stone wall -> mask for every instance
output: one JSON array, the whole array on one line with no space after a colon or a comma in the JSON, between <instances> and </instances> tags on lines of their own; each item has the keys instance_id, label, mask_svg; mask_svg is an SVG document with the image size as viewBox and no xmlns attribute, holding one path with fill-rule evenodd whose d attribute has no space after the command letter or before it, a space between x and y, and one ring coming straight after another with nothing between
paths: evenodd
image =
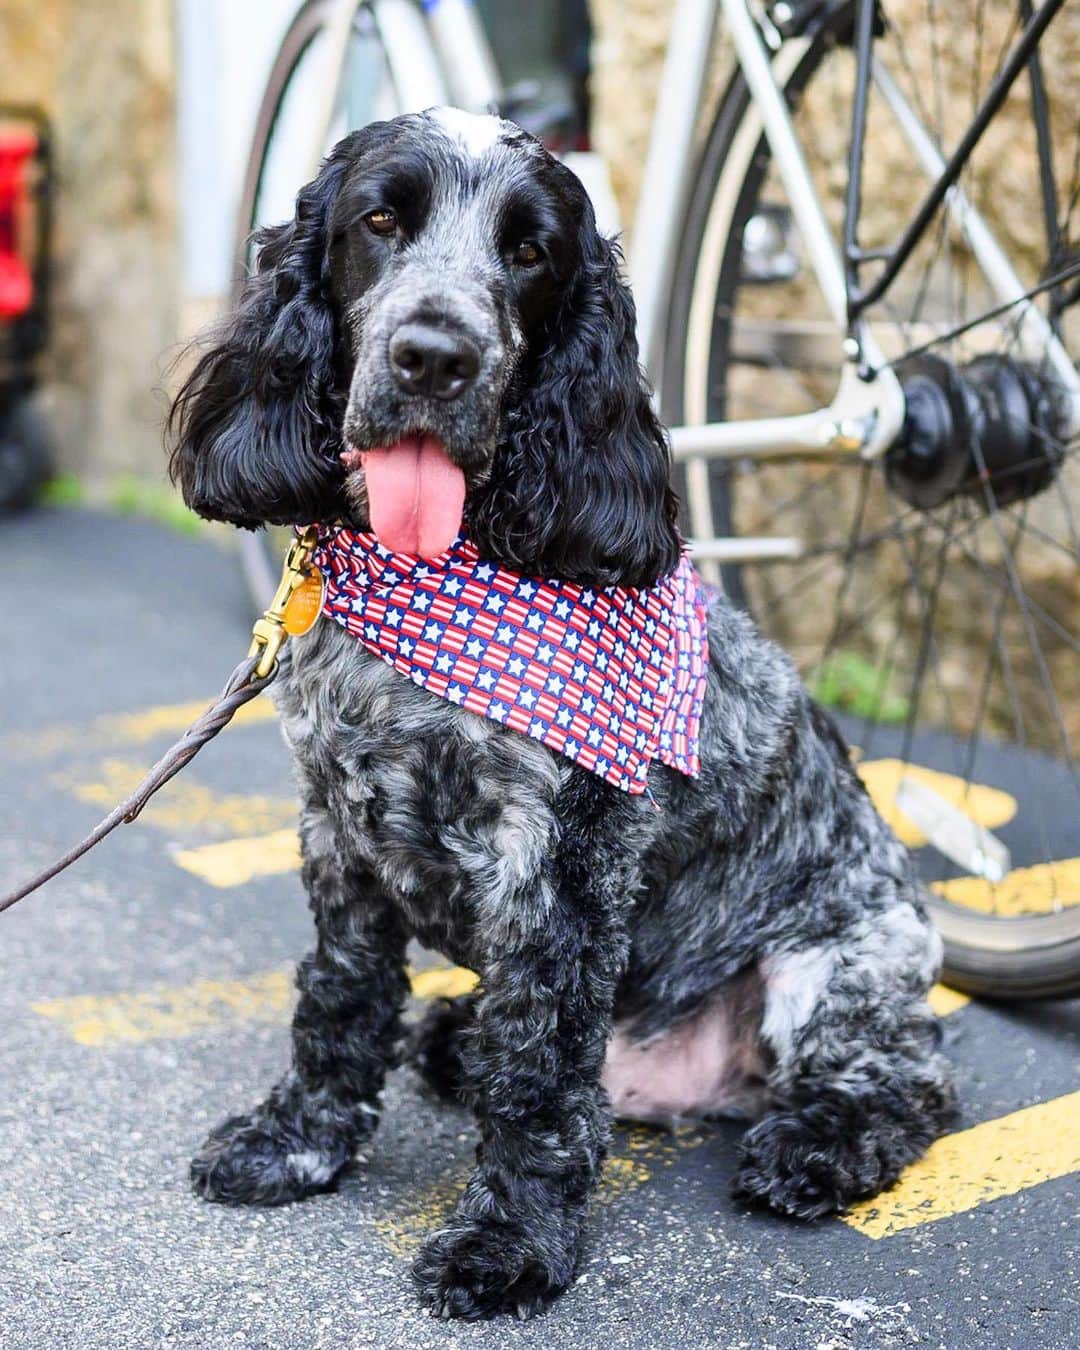
<instances>
[{"instance_id":1,"label":"stone wall","mask_svg":"<svg viewBox=\"0 0 1080 1350\"><path fill-rule=\"evenodd\" d=\"M94 477L126 469L159 476L162 465L160 442L162 359L168 360L177 339L177 267L172 7L169 0L2 0L0 7L0 89L5 100L41 104L53 120L57 174L55 206L53 336L43 369L43 399L55 428L61 466Z\"/></svg>"}]
</instances>

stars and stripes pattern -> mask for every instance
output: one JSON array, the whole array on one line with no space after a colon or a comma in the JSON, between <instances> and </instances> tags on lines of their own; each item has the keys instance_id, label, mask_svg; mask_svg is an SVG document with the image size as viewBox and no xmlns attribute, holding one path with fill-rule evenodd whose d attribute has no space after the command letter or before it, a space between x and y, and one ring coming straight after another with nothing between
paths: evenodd
<instances>
[{"instance_id":1,"label":"stars and stripes pattern","mask_svg":"<svg viewBox=\"0 0 1080 1350\"><path fill-rule=\"evenodd\" d=\"M313 560L326 578L323 612L402 675L448 701L540 741L629 794L644 792L650 762L657 759L692 777L699 773L698 738L707 662L705 588L686 556L672 573L650 589L588 588L566 582L526 577L481 559L474 545L463 536L434 561L386 551L374 535L336 528L324 532Z\"/></svg>"}]
</instances>

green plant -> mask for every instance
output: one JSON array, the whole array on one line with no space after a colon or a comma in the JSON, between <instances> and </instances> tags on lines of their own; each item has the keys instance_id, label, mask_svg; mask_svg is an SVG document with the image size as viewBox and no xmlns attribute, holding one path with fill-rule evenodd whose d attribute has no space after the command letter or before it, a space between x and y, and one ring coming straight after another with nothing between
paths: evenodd
<instances>
[{"instance_id":1,"label":"green plant","mask_svg":"<svg viewBox=\"0 0 1080 1350\"><path fill-rule=\"evenodd\" d=\"M69 472L63 472L55 475L44 484L38 496L38 501L43 505L58 507L67 507L81 504L85 495L84 486L77 476Z\"/></svg>"},{"instance_id":2,"label":"green plant","mask_svg":"<svg viewBox=\"0 0 1080 1350\"><path fill-rule=\"evenodd\" d=\"M809 682L812 693L819 703L859 716L890 723L903 722L909 713L909 700L888 690L887 672L883 672L873 663L857 652L843 651L834 654L819 667Z\"/></svg>"},{"instance_id":3,"label":"green plant","mask_svg":"<svg viewBox=\"0 0 1080 1350\"><path fill-rule=\"evenodd\" d=\"M199 518L187 508L172 489L128 474L117 477L111 485L110 504L114 510L123 515L137 515L151 518L171 529L186 534L197 534L202 527Z\"/></svg>"},{"instance_id":4,"label":"green plant","mask_svg":"<svg viewBox=\"0 0 1080 1350\"><path fill-rule=\"evenodd\" d=\"M174 531L190 535L198 534L204 526L201 520L185 506L178 494L170 487L129 474L116 475L104 484L88 486L72 472L61 472L52 477L42 488L37 499L42 505L63 508L83 505L100 508L104 507L122 515L149 518Z\"/></svg>"}]
</instances>

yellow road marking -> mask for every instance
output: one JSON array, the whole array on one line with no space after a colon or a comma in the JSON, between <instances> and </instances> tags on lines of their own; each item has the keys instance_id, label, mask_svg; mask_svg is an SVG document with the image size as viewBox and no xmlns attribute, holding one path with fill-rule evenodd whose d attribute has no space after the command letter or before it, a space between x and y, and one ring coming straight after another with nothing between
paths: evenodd
<instances>
[{"instance_id":1,"label":"yellow road marking","mask_svg":"<svg viewBox=\"0 0 1080 1350\"><path fill-rule=\"evenodd\" d=\"M465 968L464 967L435 967L414 973L411 978L412 993L420 999L453 998L469 993L477 986L478 978L475 973Z\"/></svg>"},{"instance_id":2,"label":"yellow road marking","mask_svg":"<svg viewBox=\"0 0 1080 1350\"><path fill-rule=\"evenodd\" d=\"M879 1238L959 1213L1080 1168L1080 1092L980 1125L937 1142L925 1158L908 1169L892 1192L853 1209L842 1221L870 1238ZM278 969L238 981L197 980L190 985L109 996L81 996L33 1003L32 1010L64 1027L77 1044L93 1046L180 1036L236 1021L282 1023L295 1000L291 974ZM168 830L210 829L242 833L241 837L176 852L175 862L216 887L231 887L261 876L294 870L300 864L294 803L282 797L219 794L185 782L148 808L149 822ZM920 846L926 839L895 807L896 790L904 773L919 779L986 829L993 829L1014 817L1018 804L1009 794L894 760L860 764L859 770L880 811L908 846ZM949 900L986 912L1031 913L1080 903L1080 860L1013 870L997 887L974 877L935 886ZM202 701L151 708L135 714L97 719L89 728L54 728L37 735L4 738L5 750L42 757L66 748L141 743L185 729L204 709ZM707 1137L698 1130L672 1136L631 1130L609 1162L599 1200L610 1202L649 1182L655 1164L670 1166L679 1154ZM402 1213L376 1225L390 1249L405 1255L451 1211L463 1177L439 1182ZM101 781L74 785L79 799L108 808L140 779L143 767L113 758L101 766ZM453 997L475 988L476 975L457 966L415 972L412 991L420 998ZM929 997L935 1012L944 1017L967 1005L968 997L937 985ZM265 722L276 715L268 700L259 700L240 711L241 722Z\"/></svg>"},{"instance_id":3,"label":"yellow road marking","mask_svg":"<svg viewBox=\"0 0 1080 1350\"><path fill-rule=\"evenodd\" d=\"M970 996L942 985L938 984L931 989L928 996L928 1001L933 1012L940 1017L945 1017L965 1006L970 1002Z\"/></svg>"},{"instance_id":4,"label":"yellow road marking","mask_svg":"<svg viewBox=\"0 0 1080 1350\"><path fill-rule=\"evenodd\" d=\"M248 835L295 825L297 806L291 798L254 794L229 794L215 792L185 777L173 781L166 792L152 799L139 819L162 830L185 833L197 831L219 835ZM133 790L143 778L147 766L126 760L107 759L98 766L98 779L90 782L73 782L65 776L60 780L79 800L108 810Z\"/></svg>"},{"instance_id":5,"label":"yellow road marking","mask_svg":"<svg viewBox=\"0 0 1080 1350\"><path fill-rule=\"evenodd\" d=\"M132 744L144 743L158 736L181 733L199 717L214 700L210 697L206 699L148 708L138 712L105 718L91 726L101 728L101 734L111 741ZM275 705L267 698L259 698L241 706L233 715L230 726L262 723L274 720L277 715Z\"/></svg>"},{"instance_id":6,"label":"yellow road marking","mask_svg":"<svg viewBox=\"0 0 1080 1350\"><path fill-rule=\"evenodd\" d=\"M291 1010L293 999L292 974L287 970L270 970L235 981L200 979L182 986L161 986L140 992L74 996L36 1002L30 1005L33 1011L60 1024L79 1044L99 1046L114 1041L144 1041L182 1035L234 1021L284 1021ZM412 992L418 999L451 998L470 992L478 982L477 974L460 966L437 966L410 973ZM945 1016L968 1003L967 997L937 985L930 998L939 1015Z\"/></svg>"},{"instance_id":7,"label":"yellow road marking","mask_svg":"<svg viewBox=\"0 0 1080 1350\"><path fill-rule=\"evenodd\" d=\"M968 783L962 778L890 758L859 763L857 769L878 811L905 845L912 848L919 847L927 842L926 837L896 805L896 796L903 778L908 777L930 789L977 824L988 830L992 830L1012 819L1017 812L1017 800L1006 792L984 785Z\"/></svg>"},{"instance_id":8,"label":"yellow road marking","mask_svg":"<svg viewBox=\"0 0 1080 1350\"><path fill-rule=\"evenodd\" d=\"M114 1042L140 1042L183 1035L233 1022L285 1022L294 1003L293 977L290 970L270 970L236 981L200 979L187 985L155 988L140 992L105 995L84 995L34 1002L30 1009L62 1026L77 1043L96 1047ZM412 992L419 998L453 997L470 991L477 983L477 975L461 967L435 967L411 973Z\"/></svg>"},{"instance_id":9,"label":"yellow road marking","mask_svg":"<svg viewBox=\"0 0 1080 1350\"><path fill-rule=\"evenodd\" d=\"M126 745L143 744L159 736L180 734L204 712L214 698L208 697L201 700L154 706L132 713L99 717L86 725L62 725L44 728L36 732L21 732L4 737L0 744L6 754L23 758L48 758L66 750L75 749L81 751ZM241 707L233 717L232 726L270 721L276 717L276 710L268 698L259 698Z\"/></svg>"},{"instance_id":10,"label":"yellow road marking","mask_svg":"<svg viewBox=\"0 0 1080 1350\"><path fill-rule=\"evenodd\" d=\"M283 799L264 797L218 797L191 784L192 791L165 816L151 817L151 822L174 828L190 828L197 823L244 822L244 836L175 852L174 862L216 888L227 888L245 884L257 878L295 871L300 867L299 845L295 832L282 828L258 835L255 820L292 818L295 808ZM1007 914L1050 912L1057 907L1080 904L1080 858L1013 871L997 886L975 878L935 884L934 889L951 901L987 912ZM994 789L975 786L965 804L962 800L964 785L959 778L907 766L911 771L989 828L1008 819L1017 809L1014 799ZM900 761L872 761L859 767L877 806L886 814L900 780ZM135 780L134 766L126 766L122 774L114 760L105 769L106 784L85 785L77 790L83 798L104 806L107 788L130 790ZM922 840L909 822L895 821L910 846ZM181 789L174 785L169 790L175 796Z\"/></svg>"},{"instance_id":11,"label":"yellow road marking","mask_svg":"<svg viewBox=\"0 0 1080 1350\"><path fill-rule=\"evenodd\" d=\"M452 1213L457 1199L467 1181L470 1169L459 1165L452 1174L417 1190L396 1212L378 1214L374 1220L374 1228L379 1237L394 1256L405 1259L414 1255L424 1239L444 1225Z\"/></svg>"},{"instance_id":12,"label":"yellow road marking","mask_svg":"<svg viewBox=\"0 0 1080 1350\"><path fill-rule=\"evenodd\" d=\"M287 828L295 818L295 805L288 798L257 794L220 794L186 780L171 784L168 793L155 799L144 812L146 822L164 830L186 833L196 830L234 837L174 853L176 864L217 888L226 888L299 869L300 859L296 832ZM879 810L909 847L925 844L925 837L895 806L896 792L905 773L919 780L988 830L1013 818L1018 804L1008 793L982 785L966 785L962 779L889 758L861 763L858 769ZM184 730L202 713L209 699L154 706L132 713L100 717L86 726L60 726L3 738L0 746L14 755L46 757L64 749L139 744ZM964 878L934 886L946 899L981 911L1005 914L1040 913L1080 903L1080 858L1013 871L995 887L980 878ZM107 810L142 778L143 765L111 758L102 764L98 781L73 784L78 799ZM233 724L262 723L277 716L270 700L258 699L239 709Z\"/></svg>"},{"instance_id":13,"label":"yellow road marking","mask_svg":"<svg viewBox=\"0 0 1080 1350\"><path fill-rule=\"evenodd\" d=\"M295 829L281 829L260 836L231 839L223 842L175 852L172 856L175 863L215 887L226 888L244 884L256 878L289 872L300 868L299 839Z\"/></svg>"},{"instance_id":14,"label":"yellow road marking","mask_svg":"<svg viewBox=\"0 0 1080 1350\"><path fill-rule=\"evenodd\" d=\"M77 1043L94 1047L117 1041L138 1042L183 1035L231 1021L282 1022L293 1003L292 978L288 971L274 970L240 981L197 980L190 985L102 996L88 995L54 999L30 1004L33 1011L62 1025Z\"/></svg>"},{"instance_id":15,"label":"yellow road marking","mask_svg":"<svg viewBox=\"0 0 1080 1350\"><path fill-rule=\"evenodd\" d=\"M1080 857L1011 870L997 885L981 878L965 877L934 884L932 888L950 902L978 911L1008 916L1049 913L1058 909L1080 905Z\"/></svg>"},{"instance_id":16,"label":"yellow road marking","mask_svg":"<svg viewBox=\"0 0 1080 1350\"><path fill-rule=\"evenodd\" d=\"M612 1204L651 1182L656 1168L672 1166L684 1154L702 1144L713 1133L706 1128L687 1126L669 1132L640 1127L621 1127L616 1130L614 1151L606 1162L596 1197L597 1204ZM450 1175L422 1187L394 1212L380 1215L375 1219L375 1230L394 1256L410 1258L427 1236L447 1222L471 1169L463 1163Z\"/></svg>"},{"instance_id":17,"label":"yellow road marking","mask_svg":"<svg viewBox=\"0 0 1080 1350\"><path fill-rule=\"evenodd\" d=\"M844 1216L842 1221L874 1240L957 1214L1080 1169L1080 1091L981 1124L937 1141L923 1159L908 1167L893 1190L861 1204Z\"/></svg>"},{"instance_id":18,"label":"yellow road marking","mask_svg":"<svg viewBox=\"0 0 1080 1350\"><path fill-rule=\"evenodd\" d=\"M1011 871L997 886L978 878L964 878L932 884L932 889L954 903L984 912L1006 915L1049 913L1059 908L1080 905L1080 857ZM295 830L283 829L256 836L243 837L178 851L172 855L174 862L216 888L228 888L245 884L257 878L291 872L300 869L299 840ZM195 802L185 803L187 822L193 818ZM964 998L947 990L937 997ZM276 803L276 799L268 798L261 803Z\"/></svg>"},{"instance_id":19,"label":"yellow road marking","mask_svg":"<svg viewBox=\"0 0 1080 1350\"><path fill-rule=\"evenodd\" d=\"M970 1209L988 1201L1080 1169L1080 1091L940 1140L923 1160L909 1168L891 1192L851 1211L843 1221L866 1236L878 1238ZM200 979L188 985L104 996L86 995L35 1002L31 1010L59 1024L78 1044L98 1047L119 1042L140 1042L183 1035L236 1022L282 1024L287 1020L295 997L291 971L273 970L235 981ZM705 1128L689 1128L669 1134L638 1128L619 1132L620 1143L608 1166L598 1199L605 1204L629 1194L650 1181L657 1166L671 1166L681 1154L709 1137ZM391 1250L407 1256L424 1235L448 1216L465 1176L441 1180L417 1196L405 1211L378 1221L377 1228ZM476 986L477 975L461 967L436 967L411 974L413 992L418 998L454 997ZM967 997L937 986L930 996L936 1011L944 1017L968 1003Z\"/></svg>"}]
</instances>

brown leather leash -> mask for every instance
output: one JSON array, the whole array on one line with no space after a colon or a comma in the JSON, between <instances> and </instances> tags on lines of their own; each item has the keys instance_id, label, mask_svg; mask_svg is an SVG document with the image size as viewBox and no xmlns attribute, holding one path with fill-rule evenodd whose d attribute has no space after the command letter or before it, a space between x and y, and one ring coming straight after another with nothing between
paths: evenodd
<instances>
[{"instance_id":1,"label":"brown leather leash","mask_svg":"<svg viewBox=\"0 0 1080 1350\"><path fill-rule=\"evenodd\" d=\"M251 646L245 659L232 672L221 694L153 766L132 793L116 806L84 839L42 871L0 899L0 913L8 909L71 865L121 824L134 822L152 795L190 762L202 747L228 725L238 709L261 693L276 678L279 653L287 637L304 632L313 624L321 608L321 587L310 585L313 574L309 562L317 542L317 530L310 526L293 542L287 554L280 581L271 604L253 626Z\"/></svg>"}]
</instances>

